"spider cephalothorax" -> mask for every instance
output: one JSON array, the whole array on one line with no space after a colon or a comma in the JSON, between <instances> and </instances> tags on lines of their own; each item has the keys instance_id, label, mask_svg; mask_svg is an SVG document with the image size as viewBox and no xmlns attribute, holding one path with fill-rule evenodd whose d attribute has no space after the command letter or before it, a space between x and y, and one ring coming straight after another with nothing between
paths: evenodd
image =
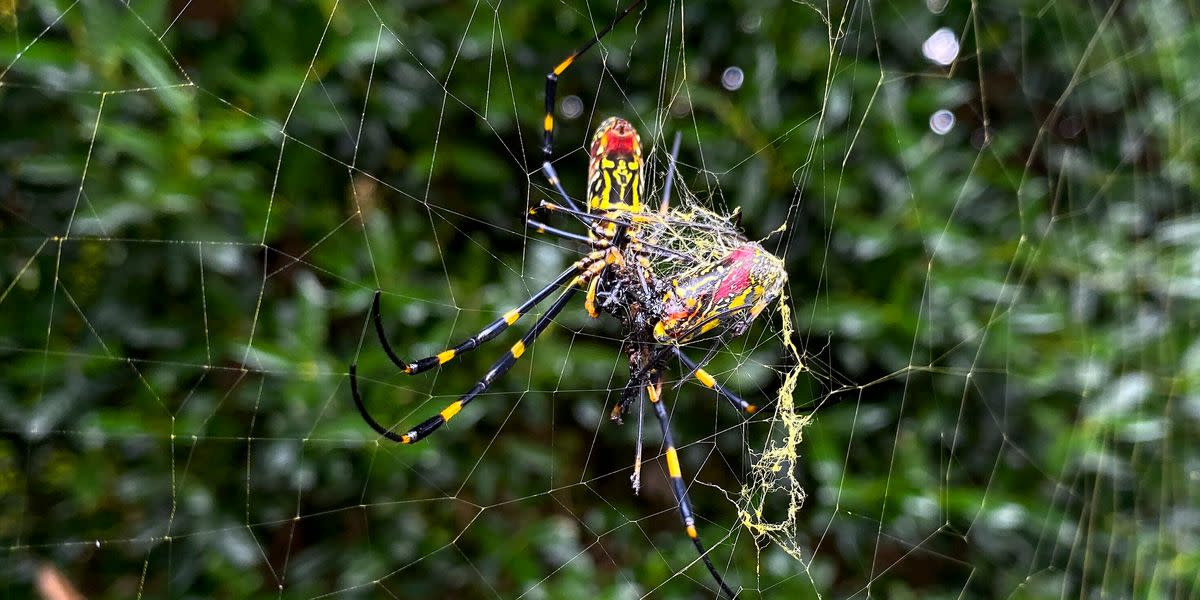
<instances>
[{"instance_id":1,"label":"spider cephalothorax","mask_svg":"<svg viewBox=\"0 0 1200 600\"><path fill-rule=\"evenodd\" d=\"M508 311L470 338L435 355L409 362L397 356L387 339L380 311L380 291L373 296L372 315L377 336L388 358L406 374L419 373L444 364L500 335L561 287L565 289L519 341L500 358L470 390L435 415L401 433L376 421L370 414L360 393L354 363L349 370L352 396L363 419L383 437L404 444L416 443L441 428L508 370L579 291L586 289L585 309L593 318L607 312L621 320L631 379L611 414L616 421L639 396L648 398L661 428L667 468L685 530L724 595L736 597L712 562L698 534L661 392L671 357L677 359L687 372L743 413L754 413L757 408L716 382L715 378L683 352L682 344L702 338L728 338L742 334L762 311L781 295L787 280L782 261L738 231L736 214L722 215L693 206L685 210L669 206L679 140L678 135L671 153L662 194L656 206L646 204L646 170L639 134L628 121L614 116L602 121L590 141L586 204L581 208L564 189L553 166L554 98L559 75L643 1L634 0L613 22L547 74L542 170L561 204L543 201L530 214L544 210L569 215L588 227L586 236L528 220L535 230L585 244L588 251L555 279L516 308ZM636 490L640 478L641 448L640 439L633 479Z\"/></svg>"}]
</instances>

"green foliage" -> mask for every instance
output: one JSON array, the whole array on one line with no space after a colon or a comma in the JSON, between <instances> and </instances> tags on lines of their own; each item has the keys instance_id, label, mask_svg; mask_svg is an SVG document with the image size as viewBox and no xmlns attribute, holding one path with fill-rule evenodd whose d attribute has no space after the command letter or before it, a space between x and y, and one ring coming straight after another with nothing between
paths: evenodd
<instances>
[{"instance_id":1,"label":"green foliage","mask_svg":"<svg viewBox=\"0 0 1200 600\"><path fill-rule=\"evenodd\" d=\"M40 564L52 564L89 597L364 597L695 598L711 585L679 523L659 463L648 463L640 496L628 489L637 419L610 425L606 416L626 374L616 324L570 309L507 377L438 435L412 448L387 445L363 424L350 402L346 366L356 359L370 403L383 423L415 422L469 388L507 342L417 378L399 375L376 344L366 317L374 289L383 289L387 324L407 357L433 353L493 319L574 260L574 246L526 231L523 214L546 195L538 170L544 72L613 15L612 2L462 3L88 2L0 0L0 550L4 594L30 596ZM583 99L582 118L559 116L558 169L568 190L582 190L588 130L610 113L631 117L658 161L674 131L683 131L681 181L722 212L740 206L751 238L788 224L778 248L789 269L797 342L810 372L794 391L798 406L818 406L794 471L808 493L797 524L802 563L741 529L733 501L773 426L769 411L744 425L705 389L688 382L667 394L702 533L744 598L889 597L1182 597L1196 593L1200 434L1196 187L1200 37L1187 6L1166 0L1103 6L1077 0L1004 4L928 3L651 2L562 78L559 92ZM788 366L777 330L764 326L713 357L718 380L766 404ZM920 44L939 27L951 27L963 48L950 69L923 60ZM945 107L958 121L946 136L930 132L929 115ZM723 90L720 74L734 64L747 73L740 90Z\"/></svg>"}]
</instances>

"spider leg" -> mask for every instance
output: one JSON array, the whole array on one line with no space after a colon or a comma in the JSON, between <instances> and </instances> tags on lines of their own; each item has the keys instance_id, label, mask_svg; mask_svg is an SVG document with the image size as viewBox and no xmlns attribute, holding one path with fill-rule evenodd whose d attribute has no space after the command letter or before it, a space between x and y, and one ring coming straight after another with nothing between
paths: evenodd
<instances>
[{"instance_id":1,"label":"spider leg","mask_svg":"<svg viewBox=\"0 0 1200 600\"><path fill-rule=\"evenodd\" d=\"M538 205L529 210L530 216L542 210L567 214L586 220L624 225L647 223L654 222L673 224L704 230L721 231L721 227L680 218L675 218L655 213L633 213L628 215L628 220L622 220L580 211L565 207L542 199ZM682 255L678 255L679 257L692 260ZM663 252L670 252L664 248Z\"/></svg>"},{"instance_id":2,"label":"spider leg","mask_svg":"<svg viewBox=\"0 0 1200 600\"><path fill-rule=\"evenodd\" d=\"M529 214L532 215L537 213L542 210L550 212L559 212L572 215L586 221L592 221L616 224L620 226L627 226L634 222L643 223L649 220L646 216L631 214L632 220L622 220L585 212L572 208L564 207L542 199L537 206L530 209Z\"/></svg>"},{"instance_id":3,"label":"spider leg","mask_svg":"<svg viewBox=\"0 0 1200 600\"><path fill-rule=\"evenodd\" d=\"M576 59L587 51L612 30L614 26L629 14L645 0L634 0L603 29L563 60L550 72L546 74L545 91L545 107L543 149L544 160L543 171L553 157L553 140L554 124L553 113L558 79ZM552 168L546 177L550 178L553 172ZM568 204L574 208L574 204L568 199ZM558 178L554 177L550 183L554 183Z\"/></svg>"},{"instance_id":4,"label":"spider leg","mask_svg":"<svg viewBox=\"0 0 1200 600\"><path fill-rule=\"evenodd\" d=\"M591 280L587 289L585 301L585 309L591 318L595 319L599 317L599 312L596 307L596 298L598 291L600 280L598 277Z\"/></svg>"},{"instance_id":5,"label":"spider leg","mask_svg":"<svg viewBox=\"0 0 1200 600\"><path fill-rule=\"evenodd\" d=\"M669 418L660 396L662 384L661 377L656 371L652 376L651 384L645 388L661 427L669 475L681 518L687 534L696 548L704 564L724 594L731 599L736 599L737 595L726 583L713 564L704 545L699 536L687 491L683 478L677 451L673 439L669 424Z\"/></svg>"},{"instance_id":6,"label":"spider leg","mask_svg":"<svg viewBox=\"0 0 1200 600\"><path fill-rule=\"evenodd\" d=\"M716 382L715 378L690 358L677 346L672 346L675 354L678 359L701 384L716 391L718 395L724 398L737 410L749 414L753 414L758 411L758 406L749 403L733 392Z\"/></svg>"},{"instance_id":7,"label":"spider leg","mask_svg":"<svg viewBox=\"0 0 1200 600\"><path fill-rule=\"evenodd\" d=\"M592 245L604 240L593 240L585 236L553 227L539 221L528 219L525 223L540 233L546 233L560 238ZM648 256L653 256L663 258L676 258L668 253L668 249L636 240L631 240L627 247ZM683 258L691 262L690 258L679 255L679 258ZM648 268L648 262L643 265Z\"/></svg>"},{"instance_id":8,"label":"spider leg","mask_svg":"<svg viewBox=\"0 0 1200 600\"><path fill-rule=\"evenodd\" d=\"M594 251L593 254L603 252L603 262L598 264L594 263L583 275L589 279L584 307L592 319L598 318L600 314L595 304L600 281L600 271L609 264L624 265L624 259L620 251L610 245L607 249ZM621 229L617 236L623 235L625 230Z\"/></svg>"},{"instance_id":9,"label":"spider leg","mask_svg":"<svg viewBox=\"0 0 1200 600\"><path fill-rule=\"evenodd\" d=\"M633 214L628 221L608 217L575 210L542 200L537 207L531 208L528 214L532 215L544 210L550 212L559 212L577 217L581 220L615 224L621 227L628 227L635 223L644 223L654 220L659 220L659 217L645 214ZM651 243L638 241L637 243L645 253L658 257L675 260L680 260L690 263L696 263L695 258L679 253L665 247Z\"/></svg>"},{"instance_id":10,"label":"spider leg","mask_svg":"<svg viewBox=\"0 0 1200 600\"><path fill-rule=\"evenodd\" d=\"M585 221L592 221L622 225L649 223L653 222L684 226L701 230L718 231L724 231L725 228L715 225L697 222L683 218L677 218L662 214L645 212L627 214L627 220L623 220L576 210L543 200L538 205L529 210L530 215L536 214L540 211L558 212L571 215ZM691 261L695 260L685 256L676 254L676 256ZM671 252L667 249L659 248L664 252Z\"/></svg>"},{"instance_id":11,"label":"spider leg","mask_svg":"<svg viewBox=\"0 0 1200 600\"><path fill-rule=\"evenodd\" d=\"M559 195L571 209L578 211L579 207L569 196L563 187L556 171L548 159L542 163L542 169L543 174L552 186L555 188Z\"/></svg>"},{"instance_id":12,"label":"spider leg","mask_svg":"<svg viewBox=\"0 0 1200 600\"><path fill-rule=\"evenodd\" d=\"M550 226L538 221L531 220L527 220L527 225L531 227L540 233L546 233L564 239L581 242L586 244L590 244L593 242L586 236L570 232Z\"/></svg>"},{"instance_id":13,"label":"spider leg","mask_svg":"<svg viewBox=\"0 0 1200 600\"><path fill-rule=\"evenodd\" d=\"M643 268L639 272L643 289L649 295L649 287L644 275L644 271L648 271L651 267L646 256L652 256L662 258L675 258L666 254L667 250L653 245L648 245L635 239L630 242L627 247L635 250L639 254L638 259L639 265ZM560 238L592 245L604 240L592 240L585 236L556 228L534 220L528 220L527 224L538 232L552 235Z\"/></svg>"},{"instance_id":14,"label":"spider leg","mask_svg":"<svg viewBox=\"0 0 1200 600\"><path fill-rule=\"evenodd\" d=\"M637 429L634 471L630 478L632 487L635 495L639 495L641 483L641 472L643 461L643 433L644 417L645 413L644 406L645 397L644 393L639 393L638 402L638 431Z\"/></svg>"},{"instance_id":15,"label":"spider leg","mask_svg":"<svg viewBox=\"0 0 1200 600\"><path fill-rule=\"evenodd\" d=\"M659 210L659 214L665 214L669 211L674 176L676 171L676 167L681 138L681 132L676 132L673 142L671 153L669 158L668 167Z\"/></svg>"},{"instance_id":16,"label":"spider leg","mask_svg":"<svg viewBox=\"0 0 1200 600\"><path fill-rule=\"evenodd\" d=\"M503 357L496 361L483 377L465 394L454 402L448 405L438 414L418 424L404 434L398 434L390 428L386 427L373 418L366 408L358 387L355 364L351 364L349 371L351 390L354 401L362 417L372 429L389 440L404 444L410 444L421 440L440 428L476 397L488 389L493 382L510 370L516 361L539 336L579 290L581 279L577 278L567 290L563 292L522 338Z\"/></svg>"},{"instance_id":17,"label":"spider leg","mask_svg":"<svg viewBox=\"0 0 1200 600\"><path fill-rule=\"evenodd\" d=\"M458 355L471 351L502 333L535 306L543 301L556 289L576 276L583 267L584 261L578 261L519 306L509 311L476 334L459 344L435 355L408 362L400 358L393 349L387 338L382 320L380 305L381 292L376 291L372 305L372 316L376 333L381 345L389 359L406 374L417 374L450 361Z\"/></svg>"}]
</instances>

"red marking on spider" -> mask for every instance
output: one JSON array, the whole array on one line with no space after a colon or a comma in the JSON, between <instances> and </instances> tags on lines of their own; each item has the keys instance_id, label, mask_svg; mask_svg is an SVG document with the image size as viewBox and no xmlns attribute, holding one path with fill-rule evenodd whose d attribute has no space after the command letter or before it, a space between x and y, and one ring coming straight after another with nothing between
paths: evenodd
<instances>
[{"instance_id":1,"label":"red marking on spider","mask_svg":"<svg viewBox=\"0 0 1200 600\"><path fill-rule=\"evenodd\" d=\"M602 154L619 154L632 155L637 145L636 131L629 122L621 119L616 119L609 128L598 135L596 141L593 145L591 155L596 156Z\"/></svg>"},{"instance_id":2,"label":"red marking on spider","mask_svg":"<svg viewBox=\"0 0 1200 600\"><path fill-rule=\"evenodd\" d=\"M744 290L749 286L751 267L757 252L752 245L746 244L735 250L722 262L729 267L728 273L721 282L714 295L714 300L719 301L735 293Z\"/></svg>"},{"instance_id":3,"label":"red marking on spider","mask_svg":"<svg viewBox=\"0 0 1200 600\"><path fill-rule=\"evenodd\" d=\"M605 145L607 153L616 154L632 154L637 140L631 131L627 134L617 133L615 129L605 134Z\"/></svg>"}]
</instances>

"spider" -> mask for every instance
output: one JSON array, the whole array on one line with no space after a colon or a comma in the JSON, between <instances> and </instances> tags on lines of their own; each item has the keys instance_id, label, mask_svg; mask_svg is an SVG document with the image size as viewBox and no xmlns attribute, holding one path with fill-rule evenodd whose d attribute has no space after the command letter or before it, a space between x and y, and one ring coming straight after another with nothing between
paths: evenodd
<instances>
[{"instance_id":1,"label":"spider","mask_svg":"<svg viewBox=\"0 0 1200 600\"><path fill-rule=\"evenodd\" d=\"M628 121L617 117L605 118L590 141L586 210L581 209L564 189L553 166L554 107L558 77L645 0L634 0L605 27L546 74L542 172L562 203L543 201L526 216L529 226L541 232L586 244L590 250L537 293L464 341L437 354L413 361L402 360L386 337L380 309L380 291L375 291L371 311L375 332L387 357L406 374L417 374L439 366L494 339L560 288L566 287L520 340L465 394L433 416L401 433L376 421L367 410L358 386L356 363L349 366L351 394L363 420L381 436L402 444L413 444L436 432L509 370L578 292L586 289L584 307L593 319L605 312L621 320L626 336L625 346L631 377L610 417L618 423L633 401L648 397L661 429L668 473L684 529L723 594L732 599L737 596L715 568L698 533L662 396L663 374L673 356L689 373L745 415L758 409L722 385L682 350L682 344L703 338L726 339L743 334L755 318L783 292L787 279L782 260L742 235L737 228L738 213L727 217L696 208L686 210L670 207L671 190L679 148L679 135L675 137L659 207L648 209L645 196L645 162L638 133ZM555 228L529 217L541 212L569 215L587 226L587 236ZM632 480L635 491L640 487L641 446L640 435Z\"/></svg>"}]
</instances>

